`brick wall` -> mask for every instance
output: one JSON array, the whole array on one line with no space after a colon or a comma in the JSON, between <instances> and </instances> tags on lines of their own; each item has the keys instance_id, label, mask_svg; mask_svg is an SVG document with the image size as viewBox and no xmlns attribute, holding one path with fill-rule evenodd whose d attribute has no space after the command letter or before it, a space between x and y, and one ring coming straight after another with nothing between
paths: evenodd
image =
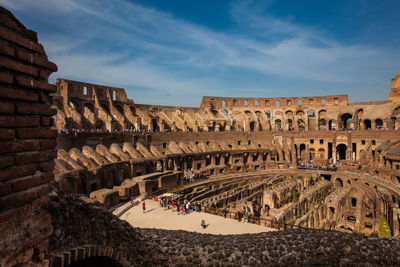
<instances>
[{"instance_id":1,"label":"brick wall","mask_svg":"<svg viewBox=\"0 0 400 267\"><path fill-rule=\"evenodd\" d=\"M49 94L55 91L55 86L48 84L48 78L51 73L57 70L57 66L48 60L42 45L38 43L37 34L27 29L7 10L0 6L0 266L48 266L45 256L48 245L48 237L52 232L49 214L43 209L43 205L47 203L47 194L51 188L49 183L55 179L52 172L54 165L53 160L56 156L55 148L57 132L51 129L51 117L56 111L50 108L51 100Z\"/></svg>"}]
</instances>

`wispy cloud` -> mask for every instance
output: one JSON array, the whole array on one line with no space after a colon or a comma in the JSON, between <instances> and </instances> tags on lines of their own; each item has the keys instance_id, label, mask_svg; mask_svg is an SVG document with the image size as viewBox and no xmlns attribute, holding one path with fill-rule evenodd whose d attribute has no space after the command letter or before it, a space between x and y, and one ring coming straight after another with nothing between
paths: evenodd
<instances>
[{"instance_id":1,"label":"wispy cloud","mask_svg":"<svg viewBox=\"0 0 400 267\"><path fill-rule=\"evenodd\" d=\"M238 27L228 32L220 32L176 18L171 14L123 0L106 1L72 0L0 0L3 5L43 25L43 32L39 32L40 40L44 45L51 60L58 64L59 70L54 76L127 87L129 96L147 103L186 105L198 105L200 95L245 96L260 92L265 87L264 94L268 92L272 93L272 86L262 84L266 76L276 79L287 79L302 80L304 91L307 86L307 80L311 83L330 83L334 84L347 83L361 85L361 83L378 84L378 80L371 75L366 77L365 73L377 72L389 69L390 55L376 48L361 45L346 45L335 40L321 29L303 25L297 25L289 19L277 18L264 12L268 5L258 6L252 1L238 1L231 5L231 15ZM237 83L237 73L243 70L243 81L247 72L253 72L261 78L259 84L245 82ZM293 95L299 95L297 90Z\"/></svg>"}]
</instances>

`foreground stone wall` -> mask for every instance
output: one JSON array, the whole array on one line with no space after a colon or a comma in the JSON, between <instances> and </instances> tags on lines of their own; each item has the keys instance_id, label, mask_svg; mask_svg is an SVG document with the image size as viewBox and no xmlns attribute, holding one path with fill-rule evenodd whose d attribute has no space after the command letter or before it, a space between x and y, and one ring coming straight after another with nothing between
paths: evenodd
<instances>
[{"instance_id":1,"label":"foreground stone wall","mask_svg":"<svg viewBox=\"0 0 400 267\"><path fill-rule=\"evenodd\" d=\"M48 84L48 76L57 69L56 65L48 61L45 51L38 41L36 33L27 29L8 11L0 6L0 266L46 266L45 253L48 246L48 237L52 231L49 214L41 207L47 202L47 194L50 190L50 182L54 180L52 159L56 157L55 149L57 132L50 129L51 123L51 117L56 112L50 107L51 101L48 94L55 91L55 86Z\"/></svg>"},{"instance_id":2,"label":"foreground stone wall","mask_svg":"<svg viewBox=\"0 0 400 267\"><path fill-rule=\"evenodd\" d=\"M198 265L207 266L257 266L261 265L270 266L309 266L313 265L336 266L396 266L400 261L400 238L374 238L364 239L358 236L334 231L303 229L240 235L229 235L225 236L194 233L192 232L134 228L124 221L107 212L94 208L89 204L77 201L68 196L53 194L48 205L49 212L52 216L54 231L50 239L50 255L53 266L63 266L70 262L76 262L91 256L104 255L125 266L194 266Z\"/></svg>"}]
</instances>

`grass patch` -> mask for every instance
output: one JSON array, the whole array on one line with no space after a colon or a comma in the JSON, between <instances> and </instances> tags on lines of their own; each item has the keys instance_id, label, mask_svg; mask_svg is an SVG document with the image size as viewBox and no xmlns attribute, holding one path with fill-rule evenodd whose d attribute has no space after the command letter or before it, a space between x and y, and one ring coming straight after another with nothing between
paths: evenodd
<instances>
[{"instance_id":1,"label":"grass patch","mask_svg":"<svg viewBox=\"0 0 400 267\"><path fill-rule=\"evenodd\" d=\"M391 230L388 222L385 217L381 217L380 222L380 230L379 235L380 237L384 237L391 236Z\"/></svg>"}]
</instances>

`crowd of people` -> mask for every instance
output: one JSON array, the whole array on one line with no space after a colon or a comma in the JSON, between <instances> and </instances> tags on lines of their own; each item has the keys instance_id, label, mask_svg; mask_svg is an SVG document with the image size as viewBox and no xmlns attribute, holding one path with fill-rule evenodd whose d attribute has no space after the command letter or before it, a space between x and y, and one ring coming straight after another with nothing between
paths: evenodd
<instances>
[{"instance_id":1,"label":"crowd of people","mask_svg":"<svg viewBox=\"0 0 400 267\"><path fill-rule=\"evenodd\" d=\"M307 162L302 162L298 163L297 168L300 169L305 169L322 170L331 171L335 171L337 170L337 166L334 164L327 164L329 165L323 164L316 164L311 161Z\"/></svg>"},{"instance_id":2,"label":"crowd of people","mask_svg":"<svg viewBox=\"0 0 400 267\"><path fill-rule=\"evenodd\" d=\"M163 197L159 197L159 201L160 207L165 209L168 210L172 210L176 209L177 215L183 215L188 214L193 211L196 212L200 212L201 210L201 206L200 204L196 202L191 204L190 202L186 200L182 201L174 200L171 196L167 197L165 196Z\"/></svg>"},{"instance_id":3,"label":"crowd of people","mask_svg":"<svg viewBox=\"0 0 400 267\"><path fill-rule=\"evenodd\" d=\"M198 171L191 169L187 169L189 170L184 171L184 180L183 180L185 184L188 183L192 182L196 180L205 179L207 179L207 177L205 173L205 171Z\"/></svg>"}]
</instances>

